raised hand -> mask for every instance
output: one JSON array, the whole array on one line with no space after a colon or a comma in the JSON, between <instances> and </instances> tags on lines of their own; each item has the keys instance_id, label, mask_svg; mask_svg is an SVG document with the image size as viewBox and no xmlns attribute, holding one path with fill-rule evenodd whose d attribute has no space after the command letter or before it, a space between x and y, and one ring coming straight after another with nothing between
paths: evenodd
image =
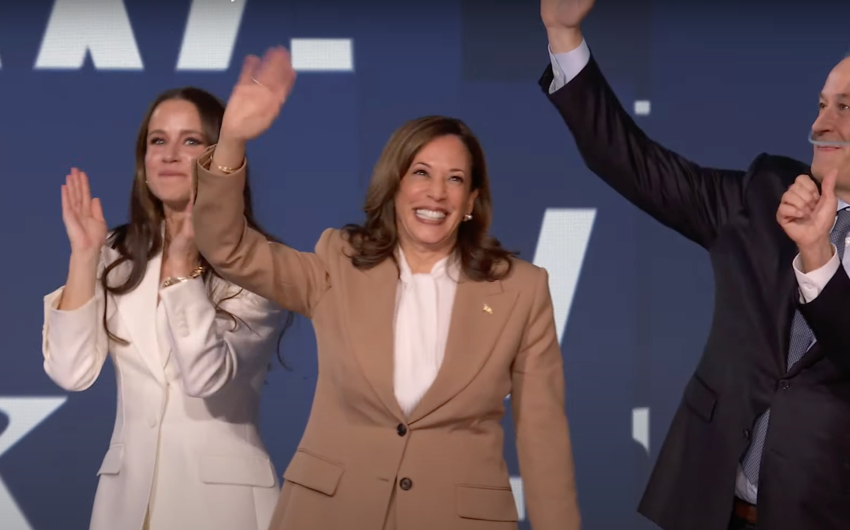
<instances>
[{"instance_id":1,"label":"raised hand","mask_svg":"<svg viewBox=\"0 0 850 530\"><path fill-rule=\"evenodd\" d=\"M577 28L586 16L594 4L594 0L541 0L541 17L546 28Z\"/></svg>"},{"instance_id":2,"label":"raised hand","mask_svg":"<svg viewBox=\"0 0 850 530\"><path fill-rule=\"evenodd\" d=\"M221 137L230 140L245 142L258 136L269 128L278 115L282 106L289 94L296 79L296 74L292 66L289 52L284 48L280 46L268 50L262 59L251 55L246 58L238 81L227 103L221 130Z\"/></svg>"},{"instance_id":3,"label":"raised hand","mask_svg":"<svg viewBox=\"0 0 850 530\"><path fill-rule=\"evenodd\" d=\"M807 272L824 265L832 256L830 233L836 217L837 201L834 191L837 174L837 169L826 174L821 184L821 191L819 192L813 180L807 175L800 175L783 195L777 213L777 220L790 239L796 243L800 252L804 267Z\"/></svg>"},{"instance_id":4,"label":"raised hand","mask_svg":"<svg viewBox=\"0 0 850 530\"><path fill-rule=\"evenodd\" d=\"M72 254L87 257L93 257L98 255L105 241L107 233L107 226L104 218L101 204L99 199L91 197L89 184L86 174L73 167L71 171L66 177L66 182L61 188L62 217L70 243Z\"/></svg>"}]
</instances>

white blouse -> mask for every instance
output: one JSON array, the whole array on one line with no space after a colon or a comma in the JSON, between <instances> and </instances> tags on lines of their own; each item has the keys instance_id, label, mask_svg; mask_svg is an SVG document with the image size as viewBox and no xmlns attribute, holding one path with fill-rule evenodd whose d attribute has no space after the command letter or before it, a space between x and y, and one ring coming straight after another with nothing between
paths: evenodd
<instances>
[{"instance_id":1,"label":"white blouse","mask_svg":"<svg viewBox=\"0 0 850 530\"><path fill-rule=\"evenodd\" d=\"M435 264L430 273L412 273L403 253L399 247L400 278L397 293L394 330L394 389L396 398L405 415L409 416L434 381L443 361L459 271L457 260L447 257Z\"/></svg>"}]
</instances>

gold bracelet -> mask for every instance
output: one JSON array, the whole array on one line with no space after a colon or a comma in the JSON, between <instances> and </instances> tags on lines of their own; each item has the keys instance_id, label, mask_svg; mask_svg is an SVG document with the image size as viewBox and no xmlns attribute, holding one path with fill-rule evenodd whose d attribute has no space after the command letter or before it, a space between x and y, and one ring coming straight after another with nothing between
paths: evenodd
<instances>
[{"instance_id":1,"label":"gold bracelet","mask_svg":"<svg viewBox=\"0 0 850 530\"><path fill-rule=\"evenodd\" d=\"M189 273L189 275L185 277L169 277L163 281L161 287L163 288L179 283L191 280L197 278L202 274L204 269L203 266L199 265Z\"/></svg>"},{"instance_id":2,"label":"gold bracelet","mask_svg":"<svg viewBox=\"0 0 850 530\"><path fill-rule=\"evenodd\" d=\"M230 174L243 168L246 162L246 157L243 155L243 159L239 166L234 168L218 165L214 160L214 156L211 160L212 164L214 164L222 173L226 174Z\"/></svg>"}]
</instances>

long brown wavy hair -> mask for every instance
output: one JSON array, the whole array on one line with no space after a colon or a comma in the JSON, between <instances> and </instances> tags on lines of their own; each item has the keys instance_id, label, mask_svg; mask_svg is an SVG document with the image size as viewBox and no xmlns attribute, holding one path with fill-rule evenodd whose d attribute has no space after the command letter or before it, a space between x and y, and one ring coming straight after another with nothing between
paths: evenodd
<instances>
[{"instance_id":1,"label":"long brown wavy hair","mask_svg":"<svg viewBox=\"0 0 850 530\"><path fill-rule=\"evenodd\" d=\"M221 101L207 91L192 86L168 90L158 95L149 107L138 132L135 151L135 174L130 200L130 222L115 228L107 240L107 245L117 251L120 257L106 266L100 280L103 291L116 295L124 295L138 287L145 275L149 260L165 249L162 228L165 217L162 201L152 194L146 183L145 159L147 148L148 125L153 113L161 103L171 100L182 100L194 104L200 115L204 139L208 146L217 143L225 108ZM200 262L204 269L202 277L208 293L218 313L225 315L233 321L234 329L241 323L247 326L239 317L221 308L219 304L238 295L241 289L231 293L218 292L214 284L225 285L220 277L201 255ZM245 208L244 213L248 225L271 241L279 241L263 230L254 218L249 181L246 177L243 196ZM110 285L108 279L110 272L126 262L131 262L131 270L126 279L117 285ZM128 341L112 333L108 328L106 304L104 304L103 324L110 339L126 345ZM293 321L293 314L287 311L286 320L278 338L278 357L283 364L279 347L283 334Z\"/></svg>"},{"instance_id":2,"label":"long brown wavy hair","mask_svg":"<svg viewBox=\"0 0 850 530\"><path fill-rule=\"evenodd\" d=\"M512 268L511 257L518 254L503 248L498 240L488 235L493 213L490 189L484 153L479 141L466 124L457 119L441 116L427 116L407 122L393 133L376 164L367 193L364 208L366 219L364 225L350 224L343 227L343 234L355 251L350 257L354 266L361 270L372 268L388 258L395 260L394 251L398 243L398 231L396 223L395 200L401 182L420 150L435 139L446 136L455 136L461 140L470 155L472 181L471 190L479 190L473 207L471 220L460 223L455 249L464 275L475 281L494 281L504 278Z\"/></svg>"}]
</instances>

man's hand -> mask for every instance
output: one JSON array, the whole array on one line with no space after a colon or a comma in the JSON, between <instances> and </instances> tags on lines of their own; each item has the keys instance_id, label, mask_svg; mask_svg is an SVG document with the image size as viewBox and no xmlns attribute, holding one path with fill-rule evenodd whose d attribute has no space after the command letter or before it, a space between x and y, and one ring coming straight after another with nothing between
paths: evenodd
<instances>
[{"instance_id":1,"label":"man's hand","mask_svg":"<svg viewBox=\"0 0 850 530\"><path fill-rule=\"evenodd\" d=\"M583 40L579 26L594 4L594 0L541 0L541 18L547 30L550 47L553 53L563 53L571 51L579 46Z\"/></svg>"},{"instance_id":2,"label":"man's hand","mask_svg":"<svg viewBox=\"0 0 850 530\"><path fill-rule=\"evenodd\" d=\"M808 175L800 175L782 197L781 203L777 211L777 221L791 240L795 242L799 250L804 273L820 268L832 258L833 251L830 239L830 233L835 221L837 206L837 199L834 192L837 170L833 170L824 177L820 194L814 181Z\"/></svg>"}]
</instances>

